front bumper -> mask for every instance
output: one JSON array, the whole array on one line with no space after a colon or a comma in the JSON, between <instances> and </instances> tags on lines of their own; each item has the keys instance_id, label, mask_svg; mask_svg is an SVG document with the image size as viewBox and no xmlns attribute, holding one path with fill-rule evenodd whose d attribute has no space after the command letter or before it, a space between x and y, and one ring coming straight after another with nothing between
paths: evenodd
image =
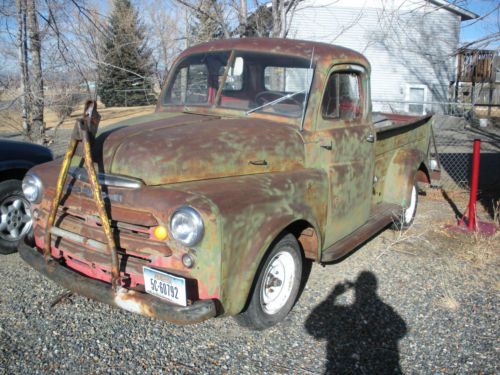
<instances>
[{"instance_id":1,"label":"front bumper","mask_svg":"<svg viewBox=\"0 0 500 375\"><path fill-rule=\"evenodd\" d=\"M51 258L47 263L38 251L21 241L18 248L20 257L36 270L65 288L77 294L114 306L133 312L178 324L189 324L201 322L217 315L215 300L199 300L188 306L179 306L171 304L149 294L121 288L115 293L109 284L86 277L66 267Z\"/></svg>"}]
</instances>

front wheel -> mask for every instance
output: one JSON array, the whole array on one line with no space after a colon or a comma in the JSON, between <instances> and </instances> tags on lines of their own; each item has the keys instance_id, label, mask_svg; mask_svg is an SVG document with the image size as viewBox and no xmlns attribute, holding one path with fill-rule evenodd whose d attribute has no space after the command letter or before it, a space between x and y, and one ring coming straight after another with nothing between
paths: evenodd
<instances>
[{"instance_id":1,"label":"front wheel","mask_svg":"<svg viewBox=\"0 0 500 375\"><path fill-rule=\"evenodd\" d=\"M251 294L247 309L235 318L242 325L255 330L262 330L271 327L284 319L291 309L296 301L300 288L302 276L302 256L299 245L296 239L292 234L288 234L275 244L262 265L259 269L258 279Z\"/></svg>"},{"instance_id":2,"label":"front wheel","mask_svg":"<svg viewBox=\"0 0 500 375\"><path fill-rule=\"evenodd\" d=\"M418 203L418 189L416 184L417 183L413 184L409 203L407 207L403 209L403 210L394 221L392 228L395 230L404 230L410 227L412 224L416 214Z\"/></svg>"}]
</instances>

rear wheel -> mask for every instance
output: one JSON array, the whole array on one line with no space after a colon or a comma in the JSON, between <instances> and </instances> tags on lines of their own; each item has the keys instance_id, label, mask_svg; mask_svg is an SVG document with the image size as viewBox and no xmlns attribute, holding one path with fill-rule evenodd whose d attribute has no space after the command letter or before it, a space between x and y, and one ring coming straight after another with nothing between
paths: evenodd
<instances>
[{"instance_id":1,"label":"rear wheel","mask_svg":"<svg viewBox=\"0 0 500 375\"><path fill-rule=\"evenodd\" d=\"M22 190L21 181L17 180L8 180L0 183L0 254L9 254L16 251L18 243L25 235L29 234L32 228L32 221L29 203L24 196Z\"/></svg>"},{"instance_id":2,"label":"rear wheel","mask_svg":"<svg viewBox=\"0 0 500 375\"><path fill-rule=\"evenodd\" d=\"M255 284L246 310L236 317L237 322L251 329L260 330L273 326L285 318L293 306L297 298L299 292L302 276L302 256L299 245L296 239L292 234L288 234L275 244L260 268L257 281Z\"/></svg>"},{"instance_id":3,"label":"rear wheel","mask_svg":"<svg viewBox=\"0 0 500 375\"><path fill-rule=\"evenodd\" d=\"M407 207L403 209L403 210L394 222L393 225L393 229L398 230L403 230L409 228L412 224L414 220L417 211L418 201L418 189L416 183L413 183L412 189L409 203Z\"/></svg>"}]
</instances>

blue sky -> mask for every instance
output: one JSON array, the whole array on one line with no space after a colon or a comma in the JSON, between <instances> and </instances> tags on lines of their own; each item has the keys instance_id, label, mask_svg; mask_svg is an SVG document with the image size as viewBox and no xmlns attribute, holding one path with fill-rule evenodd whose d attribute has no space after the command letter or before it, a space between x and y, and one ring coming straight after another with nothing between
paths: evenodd
<instances>
[{"instance_id":1,"label":"blue sky","mask_svg":"<svg viewBox=\"0 0 500 375\"><path fill-rule=\"evenodd\" d=\"M460 37L461 43L472 41L499 31L499 4L498 0L467 0L465 1L455 1L456 4L481 16L491 13L483 19L463 22ZM499 47L499 42L497 40L496 47Z\"/></svg>"}]
</instances>

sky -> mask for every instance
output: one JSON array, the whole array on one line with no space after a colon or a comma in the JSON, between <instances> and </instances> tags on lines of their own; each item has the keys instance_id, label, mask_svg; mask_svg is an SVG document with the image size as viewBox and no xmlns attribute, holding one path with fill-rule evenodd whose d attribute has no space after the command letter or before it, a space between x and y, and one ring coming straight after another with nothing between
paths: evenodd
<instances>
[{"instance_id":1,"label":"sky","mask_svg":"<svg viewBox=\"0 0 500 375\"><path fill-rule=\"evenodd\" d=\"M475 13L480 16L484 16L491 13L483 19L479 20L474 20L462 22L462 26L461 30L460 39L461 44L479 39L487 35L499 32L500 14L499 6L500 4L498 0L467 0L465 1L456 1L455 3L463 8ZM498 40L497 42L490 46L490 48L499 48L500 44Z\"/></svg>"},{"instance_id":2,"label":"sky","mask_svg":"<svg viewBox=\"0 0 500 375\"><path fill-rule=\"evenodd\" d=\"M460 37L460 45L477 40L487 35L497 33L498 40L486 46L481 46L481 48L488 49L500 49L500 0L447 0L450 2L475 13L484 18L462 22ZM12 58L4 54L4 51L0 49L0 71L13 70L17 70L16 55ZM8 26L11 31L15 30L14 19L8 19L4 21L0 18L2 25L2 29L0 33L0 43L5 43L10 44L12 41L11 37L3 29ZM168 7L171 2L175 3L175 0L133 0L134 4L139 7L143 1L151 1ZM112 0L96 0L103 13L108 13L111 7ZM248 0L248 4L253 3L253 0Z\"/></svg>"}]
</instances>

